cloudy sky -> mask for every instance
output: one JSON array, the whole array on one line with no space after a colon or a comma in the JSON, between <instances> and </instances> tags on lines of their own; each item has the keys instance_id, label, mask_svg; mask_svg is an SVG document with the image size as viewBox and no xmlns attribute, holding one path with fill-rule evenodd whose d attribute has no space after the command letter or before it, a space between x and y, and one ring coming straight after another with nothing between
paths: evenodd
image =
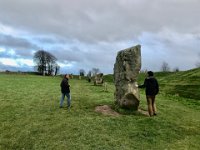
<instances>
[{"instance_id":1,"label":"cloudy sky","mask_svg":"<svg viewBox=\"0 0 200 150\"><path fill-rule=\"evenodd\" d=\"M135 45L140 44L142 52L142 69L159 71L163 62L167 62L172 70L177 67L181 70L186 70L195 68L200 59L200 4L200 0L53 0L0 0L0 70L11 70L32 71L34 64L32 60L35 52L42 49L48 51L57 57L62 73L78 73L81 68L87 72L93 68L98 68L104 73L112 73L115 60L118 51Z\"/></svg>"}]
</instances>

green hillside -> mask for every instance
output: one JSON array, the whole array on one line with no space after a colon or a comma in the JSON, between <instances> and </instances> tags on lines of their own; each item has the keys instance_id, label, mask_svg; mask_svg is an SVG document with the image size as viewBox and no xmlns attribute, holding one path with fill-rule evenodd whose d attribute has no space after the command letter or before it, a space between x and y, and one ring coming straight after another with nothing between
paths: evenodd
<instances>
[{"instance_id":1,"label":"green hillside","mask_svg":"<svg viewBox=\"0 0 200 150\"><path fill-rule=\"evenodd\" d=\"M160 84L161 90L161 92L168 94L170 94L183 97L200 100L200 68L196 69L194 69L186 71L177 72L162 74L164 73L156 73L156 77L158 78Z\"/></svg>"},{"instance_id":2,"label":"green hillside","mask_svg":"<svg viewBox=\"0 0 200 150\"><path fill-rule=\"evenodd\" d=\"M187 70L189 71L171 72L157 72L155 73L155 77L157 78L160 85L160 92L164 94L169 94L183 97L188 98L200 100L200 68L195 68L197 69ZM145 74L143 73L141 73L138 78L138 84L143 84L143 82L145 78ZM105 81L109 82L113 82L113 75L109 75L105 76Z\"/></svg>"}]
</instances>

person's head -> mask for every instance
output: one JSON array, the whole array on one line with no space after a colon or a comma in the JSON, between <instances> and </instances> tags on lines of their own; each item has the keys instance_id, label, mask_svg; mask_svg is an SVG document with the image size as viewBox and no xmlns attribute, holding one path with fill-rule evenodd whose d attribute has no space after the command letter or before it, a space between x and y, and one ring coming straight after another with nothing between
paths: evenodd
<instances>
[{"instance_id":1,"label":"person's head","mask_svg":"<svg viewBox=\"0 0 200 150\"><path fill-rule=\"evenodd\" d=\"M154 76L154 73L152 71L148 71L147 73L149 78L150 77Z\"/></svg>"},{"instance_id":2,"label":"person's head","mask_svg":"<svg viewBox=\"0 0 200 150\"><path fill-rule=\"evenodd\" d=\"M69 79L69 75L67 73L66 75L65 73L64 78Z\"/></svg>"}]
</instances>

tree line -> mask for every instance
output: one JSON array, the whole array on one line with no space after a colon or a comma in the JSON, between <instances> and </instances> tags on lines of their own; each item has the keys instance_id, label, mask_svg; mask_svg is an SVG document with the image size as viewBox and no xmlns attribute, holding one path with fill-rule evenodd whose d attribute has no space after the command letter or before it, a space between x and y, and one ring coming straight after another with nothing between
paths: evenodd
<instances>
[{"instance_id":1,"label":"tree line","mask_svg":"<svg viewBox=\"0 0 200 150\"><path fill-rule=\"evenodd\" d=\"M35 64L35 69L39 74L44 75L57 75L60 69L60 67L57 63L57 58L55 56L48 52L44 50L40 50L36 52L33 57L33 60ZM88 76L95 75L101 71L97 68L91 68L93 69L89 71L87 75ZM85 76L85 72L86 73L84 69L81 69L79 70L80 76Z\"/></svg>"},{"instance_id":2,"label":"tree line","mask_svg":"<svg viewBox=\"0 0 200 150\"><path fill-rule=\"evenodd\" d=\"M35 69L39 74L44 75L57 75L60 69L60 67L57 63L57 58L55 56L48 52L43 50L38 50L34 55L33 60L35 64L36 64ZM169 64L168 63L164 61L162 64L161 69L161 71L165 72L169 72L170 70ZM90 76L95 75L100 72L99 68L91 68L93 69L88 72L87 76ZM81 69L79 70L80 76L85 76L85 72L86 73L84 69ZM179 70L179 68L177 67L173 69L173 71L178 72ZM197 69L198 68L200 67L200 62L197 62L196 65ZM200 54L199 52L199 56L200 58Z\"/></svg>"}]
</instances>

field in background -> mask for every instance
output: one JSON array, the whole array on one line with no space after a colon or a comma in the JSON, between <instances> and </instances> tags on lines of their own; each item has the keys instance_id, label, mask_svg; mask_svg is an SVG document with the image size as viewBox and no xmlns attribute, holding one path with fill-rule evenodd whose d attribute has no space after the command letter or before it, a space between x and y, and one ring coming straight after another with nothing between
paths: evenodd
<instances>
[{"instance_id":1,"label":"field in background","mask_svg":"<svg viewBox=\"0 0 200 150\"><path fill-rule=\"evenodd\" d=\"M189 98L193 99L200 100L200 68L196 68L198 69L187 70L189 71L170 72L157 72L156 71L155 76L158 80L160 87L160 93L164 94L168 94L182 97ZM138 84L143 84L145 77L145 73L141 73L138 78ZM113 75L106 75L105 77L105 81L109 82L113 82Z\"/></svg>"},{"instance_id":2,"label":"field in background","mask_svg":"<svg viewBox=\"0 0 200 150\"><path fill-rule=\"evenodd\" d=\"M199 77L199 69L195 75L190 72L170 73L166 76L163 74L156 74L160 83L162 88L160 93L157 98L158 116L152 118L140 115L136 115L130 112L128 114L117 117L105 116L94 111L95 107L99 105L108 105L113 106L113 98L114 86L112 82L108 82L108 92L104 91L102 86L95 86L85 80L70 79L72 99L72 106L71 111L59 108L60 90L61 77L45 77L33 75L14 75L0 74L0 149L76 149L121 149L172 149L200 149L200 101L194 99L184 98L174 94L170 95L166 94L170 91L169 85L174 87L177 85L194 85L198 87L199 83L195 77ZM141 92L141 102L140 107L146 110L146 101L143 89ZM188 93L199 96L199 89ZM139 82L143 82L144 77L140 76ZM180 95L183 93L180 88ZM189 77L190 81L186 81ZM185 77L184 80L180 78Z\"/></svg>"}]
</instances>

